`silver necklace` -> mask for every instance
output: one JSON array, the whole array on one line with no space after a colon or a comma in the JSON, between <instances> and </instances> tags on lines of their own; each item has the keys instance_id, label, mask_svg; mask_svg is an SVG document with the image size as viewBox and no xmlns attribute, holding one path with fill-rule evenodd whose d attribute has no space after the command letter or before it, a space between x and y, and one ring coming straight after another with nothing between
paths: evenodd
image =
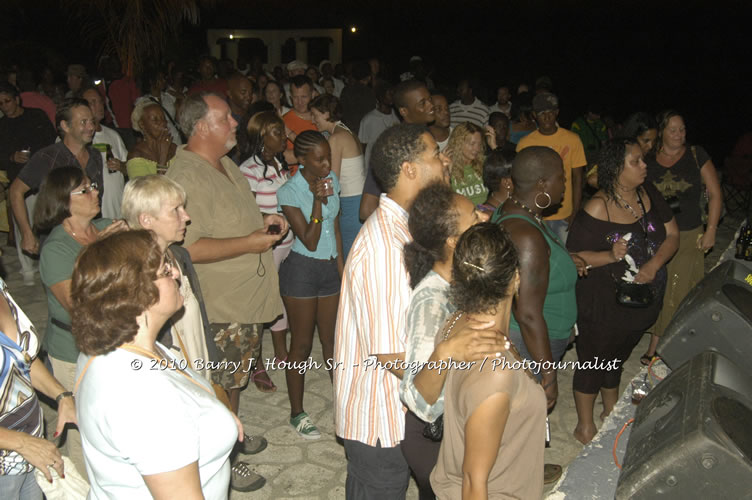
<instances>
[{"instance_id":1,"label":"silver necklace","mask_svg":"<svg viewBox=\"0 0 752 500\"><path fill-rule=\"evenodd\" d=\"M452 322L448 327L445 332L443 336L443 340L447 340L453 328L459 319L463 316L464 312L459 312L455 317Z\"/></svg>"}]
</instances>

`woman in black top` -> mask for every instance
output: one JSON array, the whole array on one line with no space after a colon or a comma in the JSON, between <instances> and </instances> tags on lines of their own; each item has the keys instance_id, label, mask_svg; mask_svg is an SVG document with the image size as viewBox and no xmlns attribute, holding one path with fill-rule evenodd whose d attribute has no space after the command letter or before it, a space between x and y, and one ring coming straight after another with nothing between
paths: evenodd
<instances>
[{"instance_id":1,"label":"woman in black top","mask_svg":"<svg viewBox=\"0 0 752 500\"><path fill-rule=\"evenodd\" d=\"M664 306L652 330L653 334L648 352L641 358L645 364L654 356L657 343L682 300L704 275L704 254L714 246L722 205L722 193L714 165L706 151L701 146L691 146L686 143L686 130L683 118L677 111L669 110L659 116L658 137L655 156L647 159L648 173L647 180L653 183L673 209L680 234L679 250L668 265L668 284L664 298ZM700 205L706 195L708 204L706 228L703 233L703 210Z\"/></svg>"},{"instance_id":2,"label":"woman in black top","mask_svg":"<svg viewBox=\"0 0 752 500\"><path fill-rule=\"evenodd\" d=\"M634 139L616 139L604 145L599 159L598 183L601 188L577 215L571 227L567 245L571 252L576 252L574 259L582 259L581 277L576 286L578 318L577 354L579 363L611 363L612 366L575 370L573 384L578 423L573 435L582 443L587 444L596 433L593 415L595 400L600 391L603 403L602 419L610 413L618 399L621 367L646 330L652 325L659 313L666 281L666 264L678 247L679 233L672 212L656 189L646 180L646 168L638 142ZM632 308L616 303L617 284L627 273L637 283L649 283L654 299L646 308Z\"/></svg>"}]
</instances>

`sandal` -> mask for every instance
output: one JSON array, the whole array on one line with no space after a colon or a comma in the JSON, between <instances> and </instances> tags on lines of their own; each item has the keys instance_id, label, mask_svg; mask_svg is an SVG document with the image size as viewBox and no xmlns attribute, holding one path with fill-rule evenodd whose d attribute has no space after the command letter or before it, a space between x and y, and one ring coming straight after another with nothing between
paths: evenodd
<instances>
[{"instance_id":1,"label":"sandal","mask_svg":"<svg viewBox=\"0 0 752 500\"><path fill-rule=\"evenodd\" d=\"M274 369L285 369L288 358L288 354L282 358L278 358L275 356L272 361L271 368ZM282 366L279 365L282 364Z\"/></svg>"},{"instance_id":2,"label":"sandal","mask_svg":"<svg viewBox=\"0 0 752 500\"><path fill-rule=\"evenodd\" d=\"M557 464L544 464L544 484L550 484L555 482L561 477L562 473L562 467Z\"/></svg>"},{"instance_id":3,"label":"sandal","mask_svg":"<svg viewBox=\"0 0 752 500\"><path fill-rule=\"evenodd\" d=\"M654 356L655 355L650 355L646 353L640 357L640 363L644 366L648 366L652 360Z\"/></svg>"},{"instance_id":4,"label":"sandal","mask_svg":"<svg viewBox=\"0 0 752 500\"><path fill-rule=\"evenodd\" d=\"M255 385L258 390L263 393L272 393L277 391L277 387L269 377L265 369L259 368L251 374L250 379ZM268 381L257 377L262 374L266 374Z\"/></svg>"}]
</instances>

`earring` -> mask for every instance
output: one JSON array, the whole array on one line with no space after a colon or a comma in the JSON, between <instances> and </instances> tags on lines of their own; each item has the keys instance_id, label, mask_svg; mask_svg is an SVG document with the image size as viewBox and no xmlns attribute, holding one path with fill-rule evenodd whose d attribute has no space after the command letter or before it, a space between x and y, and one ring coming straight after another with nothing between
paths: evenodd
<instances>
[{"instance_id":1,"label":"earring","mask_svg":"<svg viewBox=\"0 0 752 500\"><path fill-rule=\"evenodd\" d=\"M552 201L551 197L547 192L543 191L538 193L537 193L534 200L536 207L540 209L545 209L551 206ZM539 204L538 200L538 196L541 196L539 195L543 195L548 198L547 199L547 203L548 204L544 205Z\"/></svg>"}]
</instances>

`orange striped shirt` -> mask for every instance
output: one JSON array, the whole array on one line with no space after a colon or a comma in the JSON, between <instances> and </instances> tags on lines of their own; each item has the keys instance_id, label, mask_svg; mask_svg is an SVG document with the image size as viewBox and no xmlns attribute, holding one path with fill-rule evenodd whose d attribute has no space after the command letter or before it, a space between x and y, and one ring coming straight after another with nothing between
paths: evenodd
<instances>
[{"instance_id":1,"label":"orange striped shirt","mask_svg":"<svg viewBox=\"0 0 752 500\"><path fill-rule=\"evenodd\" d=\"M406 314L410 301L409 277L404 264L403 248L411 239L407 223L408 213L393 200L382 194L378 208L364 224L353 244L344 270L335 335L334 360L334 416L337 435L345 439L354 440L375 447L378 439L382 447L395 447L404 437L404 409L399 396L400 379L384 368L376 367L375 354L405 353L407 339L405 333Z\"/></svg>"}]
</instances>

